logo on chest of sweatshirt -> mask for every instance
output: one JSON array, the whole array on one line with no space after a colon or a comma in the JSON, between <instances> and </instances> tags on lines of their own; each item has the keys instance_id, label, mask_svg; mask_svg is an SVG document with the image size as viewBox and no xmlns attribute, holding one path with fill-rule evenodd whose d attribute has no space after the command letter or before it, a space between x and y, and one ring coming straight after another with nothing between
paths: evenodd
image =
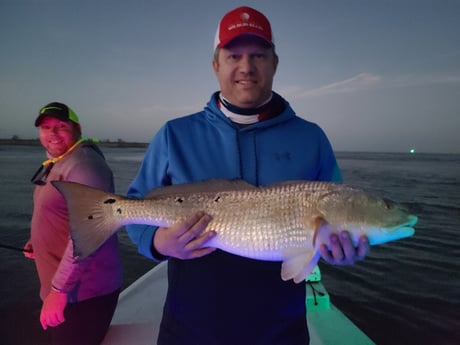
<instances>
[{"instance_id":1,"label":"logo on chest of sweatshirt","mask_svg":"<svg viewBox=\"0 0 460 345\"><path fill-rule=\"evenodd\" d=\"M286 151L287 152L275 152L274 155L275 160L280 161L290 161L291 159L291 153Z\"/></svg>"}]
</instances>

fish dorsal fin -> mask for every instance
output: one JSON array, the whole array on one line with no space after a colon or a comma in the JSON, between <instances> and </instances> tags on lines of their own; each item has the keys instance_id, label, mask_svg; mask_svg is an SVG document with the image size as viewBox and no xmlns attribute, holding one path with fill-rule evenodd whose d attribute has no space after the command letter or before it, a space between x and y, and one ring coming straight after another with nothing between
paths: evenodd
<instances>
[{"instance_id":1,"label":"fish dorsal fin","mask_svg":"<svg viewBox=\"0 0 460 345\"><path fill-rule=\"evenodd\" d=\"M287 181L276 182L272 184L266 186L267 188L276 187L285 187L294 186L297 188L301 187L303 190L307 190L310 192L318 192L333 189L338 184L334 182L319 181L297 180L285 180Z\"/></svg>"},{"instance_id":2,"label":"fish dorsal fin","mask_svg":"<svg viewBox=\"0 0 460 345\"><path fill-rule=\"evenodd\" d=\"M147 196L147 198L152 198L162 196L182 194L203 193L215 192L232 191L248 190L258 188L250 184L243 180L213 179L195 183L189 183L179 184L161 187L155 189L150 192Z\"/></svg>"},{"instance_id":3,"label":"fish dorsal fin","mask_svg":"<svg viewBox=\"0 0 460 345\"><path fill-rule=\"evenodd\" d=\"M268 187L285 186L295 185L298 184L302 184L308 182L305 180L287 180L285 181L276 182L268 185L266 186Z\"/></svg>"}]
</instances>

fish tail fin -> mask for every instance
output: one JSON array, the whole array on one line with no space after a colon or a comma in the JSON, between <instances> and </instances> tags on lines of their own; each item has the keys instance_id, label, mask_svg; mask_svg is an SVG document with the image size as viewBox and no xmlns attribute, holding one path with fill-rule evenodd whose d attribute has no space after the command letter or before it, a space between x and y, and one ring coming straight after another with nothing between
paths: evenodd
<instances>
[{"instance_id":1,"label":"fish tail fin","mask_svg":"<svg viewBox=\"0 0 460 345\"><path fill-rule=\"evenodd\" d=\"M293 279L295 283L299 283L304 280L312 271L317 264L319 260L320 256L319 252L313 250L294 252L286 255L287 259L282 263L281 278L285 281Z\"/></svg>"},{"instance_id":2,"label":"fish tail fin","mask_svg":"<svg viewBox=\"0 0 460 345\"><path fill-rule=\"evenodd\" d=\"M123 197L113 194L91 187L74 182L52 181L53 186L63 195L66 201L69 214L70 229L70 233L73 243L73 254L76 261L80 261L94 252L120 228L123 224L114 217L112 212L111 205L114 201Z\"/></svg>"}]
</instances>

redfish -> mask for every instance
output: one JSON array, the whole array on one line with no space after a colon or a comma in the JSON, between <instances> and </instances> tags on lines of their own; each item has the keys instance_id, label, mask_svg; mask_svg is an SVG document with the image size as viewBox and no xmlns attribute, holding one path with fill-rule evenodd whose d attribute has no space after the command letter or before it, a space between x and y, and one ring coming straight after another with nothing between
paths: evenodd
<instances>
[{"instance_id":1,"label":"redfish","mask_svg":"<svg viewBox=\"0 0 460 345\"><path fill-rule=\"evenodd\" d=\"M129 224L144 224L162 227L168 227L189 217L200 210L213 217L207 228L216 231L217 235L205 245L248 258L270 261L282 261L281 276L283 280L293 279L296 283L308 276L320 258L318 248L323 243L327 244L331 229L348 230L355 245L361 235L367 235L371 246L412 236L417 218L400 205L369 194L362 190L345 185L327 182L289 181L258 188L243 181L210 180L203 182L162 187L154 190L144 199L130 199L73 182L52 181L53 185L61 192L66 200L69 212L71 236L76 260L81 260L95 251L120 228ZM323 221L330 223L328 227L320 226Z\"/></svg>"}]
</instances>

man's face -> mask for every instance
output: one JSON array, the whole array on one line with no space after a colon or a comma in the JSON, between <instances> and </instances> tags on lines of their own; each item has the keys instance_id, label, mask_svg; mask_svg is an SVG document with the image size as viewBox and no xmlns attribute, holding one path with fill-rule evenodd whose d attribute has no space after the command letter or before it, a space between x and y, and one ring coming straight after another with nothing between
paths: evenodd
<instances>
[{"instance_id":1,"label":"man's face","mask_svg":"<svg viewBox=\"0 0 460 345\"><path fill-rule=\"evenodd\" d=\"M63 121L47 115L42 121L39 126L39 136L41 144L52 157L57 157L65 153L79 138L79 132L71 122L67 121Z\"/></svg>"},{"instance_id":2,"label":"man's face","mask_svg":"<svg viewBox=\"0 0 460 345\"><path fill-rule=\"evenodd\" d=\"M217 56L213 61L213 68L219 82L222 95L227 100L233 105L243 108L253 108L259 106L269 98L271 94L274 75L277 67L278 60L273 48L268 46L266 42L256 36L246 35L235 39L224 48L220 49Z\"/></svg>"}]
</instances>

